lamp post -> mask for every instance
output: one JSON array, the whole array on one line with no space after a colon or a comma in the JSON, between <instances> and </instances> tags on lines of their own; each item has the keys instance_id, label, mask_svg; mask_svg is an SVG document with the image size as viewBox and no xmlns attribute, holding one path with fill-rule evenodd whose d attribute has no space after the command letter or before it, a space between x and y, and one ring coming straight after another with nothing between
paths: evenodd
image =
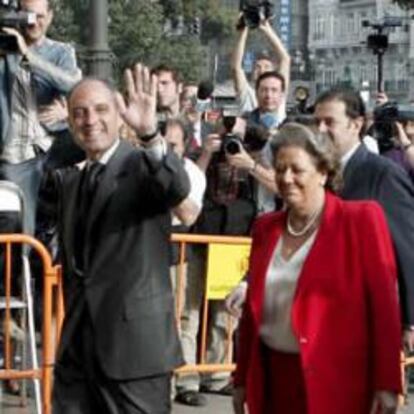
<instances>
[{"instance_id":1,"label":"lamp post","mask_svg":"<svg viewBox=\"0 0 414 414\"><path fill-rule=\"evenodd\" d=\"M316 54L313 50L309 50L307 56L307 74L308 76L310 89L313 97L316 93L316 67L317 63Z\"/></svg>"},{"instance_id":2,"label":"lamp post","mask_svg":"<svg viewBox=\"0 0 414 414\"><path fill-rule=\"evenodd\" d=\"M88 38L88 42L87 53L85 58L87 75L90 75L109 80L112 76L112 65L111 52L108 43L108 0L89 0L89 18L90 30Z\"/></svg>"},{"instance_id":3,"label":"lamp post","mask_svg":"<svg viewBox=\"0 0 414 414\"><path fill-rule=\"evenodd\" d=\"M367 20L362 21L362 27L370 27L375 30L375 34L368 35L367 40L367 47L372 50L377 57L377 91L382 93L384 89L383 80L383 57L388 47L388 34L384 32L389 28L399 27L402 26L402 21L399 17L388 16L381 22L371 22Z\"/></svg>"}]
</instances>

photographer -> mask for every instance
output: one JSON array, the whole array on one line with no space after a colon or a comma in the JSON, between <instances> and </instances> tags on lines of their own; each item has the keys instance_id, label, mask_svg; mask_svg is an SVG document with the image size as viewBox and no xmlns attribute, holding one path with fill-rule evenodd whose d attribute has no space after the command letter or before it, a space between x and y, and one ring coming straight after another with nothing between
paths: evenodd
<instances>
[{"instance_id":1,"label":"photographer","mask_svg":"<svg viewBox=\"0 0 414 414\"><path fill-rule=\"evenodd\" d=\"M0 93L0 119L1 123L0 138L0 174L2 179L11 180L21 187L25 196L26 218L29 232L33 233L37 194L46 155L52 144L54 135L66 129L65 111L48 111L48 105L54 105L80 78L80 72L76 65L75 54L72 46L46 38L46 32L53 19L53 12L47 0L21 0L20 5L21 11L35 14L35 20L22 28L20 33L16 28L2 28L4 32L17 43L17 50L13 51L3 50L0 67L0 82L2 86ZM40 112L47 113L42 119L47 122L42 122Z\"/></svg>"},{"instance_id":2,"label":"photographer","mask_svg":"<svg viewBox=\"0 0 414 414\"><path fill-rule=\"evenodd\" d=\"M239 102L239 106L242 113L252 111L257 105L256 92L254 88L249 82L243 69L242 64L248 36L251 24L248 11L246 20L246 11L241 15L237 26L239 33L238 40L233 55L231 63L232 74L237 98ZM287 90L289 86L291 58L277 34L273 29L268 19L263 14L261 9L257 10L259 17L258 29L269 42L274 54L274 58L278 63L278 72L282 75L285 80L285 86ZM251 76L251 80L253 85L255 84L260 75L266 72L275 70L276 66L272 58L267 55L262 54L257 56ZM284 118L286 114L286 102L285 99L278 109L278 114L280 118Z\"/></svg>"},{"instance_id":3,"label":"photographer","mask_svg":"<svg viewBox=\"0 0 414 414\"><path fill-rule=\"evenodd\" d=\"M217 133L208 135L203 142L202 152L197 161L198 166L206 173L207 185L202 212L193 229L196 234L208 234L242 236L249 235L251 224L257 213L256 192L257 181L254 177L263 174L262 169L255 164L253 153L246 149L242 138L245 134L245 120L234 117L223 117L224 128ZM202 302L204 293L207 252L205 247L194 246L192 252L192 260L189 262L185 304L181 320L181 341L186 363L194 363L197 355L197 340ZM181 374L177 380L177 392L176 401L186 405L197 406L205 405L207 401L199 391L229 394L229 373L216 373L214 374L204 374L202 378L195 374ZM220 363L224 361L228 317L224 309L224 301L212 301L209 307L211 313L208 338L207 363Z\"/></svg>"},{"instance_id":4,"label":"photographer","mask_svg":"<svg viewBox=\"0 0 414 414\"><path fill-rule=\"evenodd\" d=\"M404 122L395 122L396 133L394 137L395 147L383 153L382 155L389 158L394 161L407 171L413 183L414 181L414 120L408 120Z\"/></svg>"},{"instance_id":5,"label":"photographer","mask_svg":"<svg viewBox=\"0 0 414 414\"><path fill-rule=\"evenodd\" d=\"M381 99L376 101L380 104L375 108L374 115L374 121L370 129L370 133L377 139L380 153L384 156L394 161L407 172L413 182L414 180L414 107L410 105L403 105L393 102L389 102L386 94L382 93Z\"/></svg>"}]
</instances>

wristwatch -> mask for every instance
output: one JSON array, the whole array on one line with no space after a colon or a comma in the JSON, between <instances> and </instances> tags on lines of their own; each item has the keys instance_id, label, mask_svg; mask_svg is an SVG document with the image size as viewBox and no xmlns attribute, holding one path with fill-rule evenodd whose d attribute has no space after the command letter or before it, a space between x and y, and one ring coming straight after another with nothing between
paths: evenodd
<instances>
[{"instance_id":1,"label":"wristwatch","mask_svg":"<svg viewBox=\"0 0 414 414\"><path fill-rule=\"evenodd\" d=\"M157 126L154 132L149 134L143 135L139 135L139 139L144 142L147 142L156 137L160 131L158 126Z\"/></svg>"}]
</instances>

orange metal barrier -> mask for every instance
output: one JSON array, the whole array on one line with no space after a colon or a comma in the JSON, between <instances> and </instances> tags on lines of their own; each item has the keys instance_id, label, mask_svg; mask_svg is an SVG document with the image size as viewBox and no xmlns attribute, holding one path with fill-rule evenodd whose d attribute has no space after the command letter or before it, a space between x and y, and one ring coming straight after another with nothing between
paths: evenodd
<instances>
[{"instance_id":1,"label":"orange metal barrier","mask_svg":"<svg viewBox=\"0 0 414 414\"><path fill-rule=\"evenodd\" d=\"M59 267L53 265L50 255L46 248L37 240L30 236L21 234L0 234L0 244L5 245L5 327L9 326L11 318L12 267L12 245L29 245L38 255L41 259L43 264L44 284L44 310L42 338L42 360L38 369L34 370L33 369L19 370L12 369L12 353L9 329L5 329L4 340L4 369L0 369L0 379L40 379L42 386L42 410L44 414L49 414L51 411L50 399L51 393L52 370L54 359L54 347L52 343L52 286L58 286L58 281ZM60 309L63 309L61 300L62 296L61 292L57 292L60 304ZM61 317L58 312L58 317Z\"/></svg>"},{"instance_id":2,"label":"orange metal barrier","mask_svg":"<svg viewBox=\"0 0 414 414\"><path fill-rule=\"evenodd\" d=\"M184 276L185 250L187 244L202 244L207 245L211 243L231 245L250 245L252 239L245 237L209 235L189 234L172 234L171 242L179 243L180 247L180 254L178 278L176 293L176 313L178 327L180 324L180 315L184 298ZM177 373L196 372L217 372L232 371L236 368L232 360L233 359L232 318L229 316L227 328L227 335L225 347L226 363L206 364L207 331L208 329L208 317L209 303L208 298L204 295L203 311L201 321L200 352L200 362L197 364L187 364L176 370Z\"/></svg>"}]
</instances>

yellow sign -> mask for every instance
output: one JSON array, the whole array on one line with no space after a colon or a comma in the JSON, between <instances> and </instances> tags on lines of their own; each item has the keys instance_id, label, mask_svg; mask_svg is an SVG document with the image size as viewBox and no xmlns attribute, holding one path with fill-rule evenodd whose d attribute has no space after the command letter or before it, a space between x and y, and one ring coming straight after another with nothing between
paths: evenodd
<instances>
[{"instance_id":1,"label":"yellow sign","mask_svg":"<svg viewBox=\"0 0 414 414\"><path fill-rule=\"evenodd\" d=\"M206 295L208 299L215 299L217 300L224 299L229 292L235 287L246 273L248 269L248 265L250 252L250 245L234 245L210 244L208 254Z\"/></svg>"}]
</instances>

